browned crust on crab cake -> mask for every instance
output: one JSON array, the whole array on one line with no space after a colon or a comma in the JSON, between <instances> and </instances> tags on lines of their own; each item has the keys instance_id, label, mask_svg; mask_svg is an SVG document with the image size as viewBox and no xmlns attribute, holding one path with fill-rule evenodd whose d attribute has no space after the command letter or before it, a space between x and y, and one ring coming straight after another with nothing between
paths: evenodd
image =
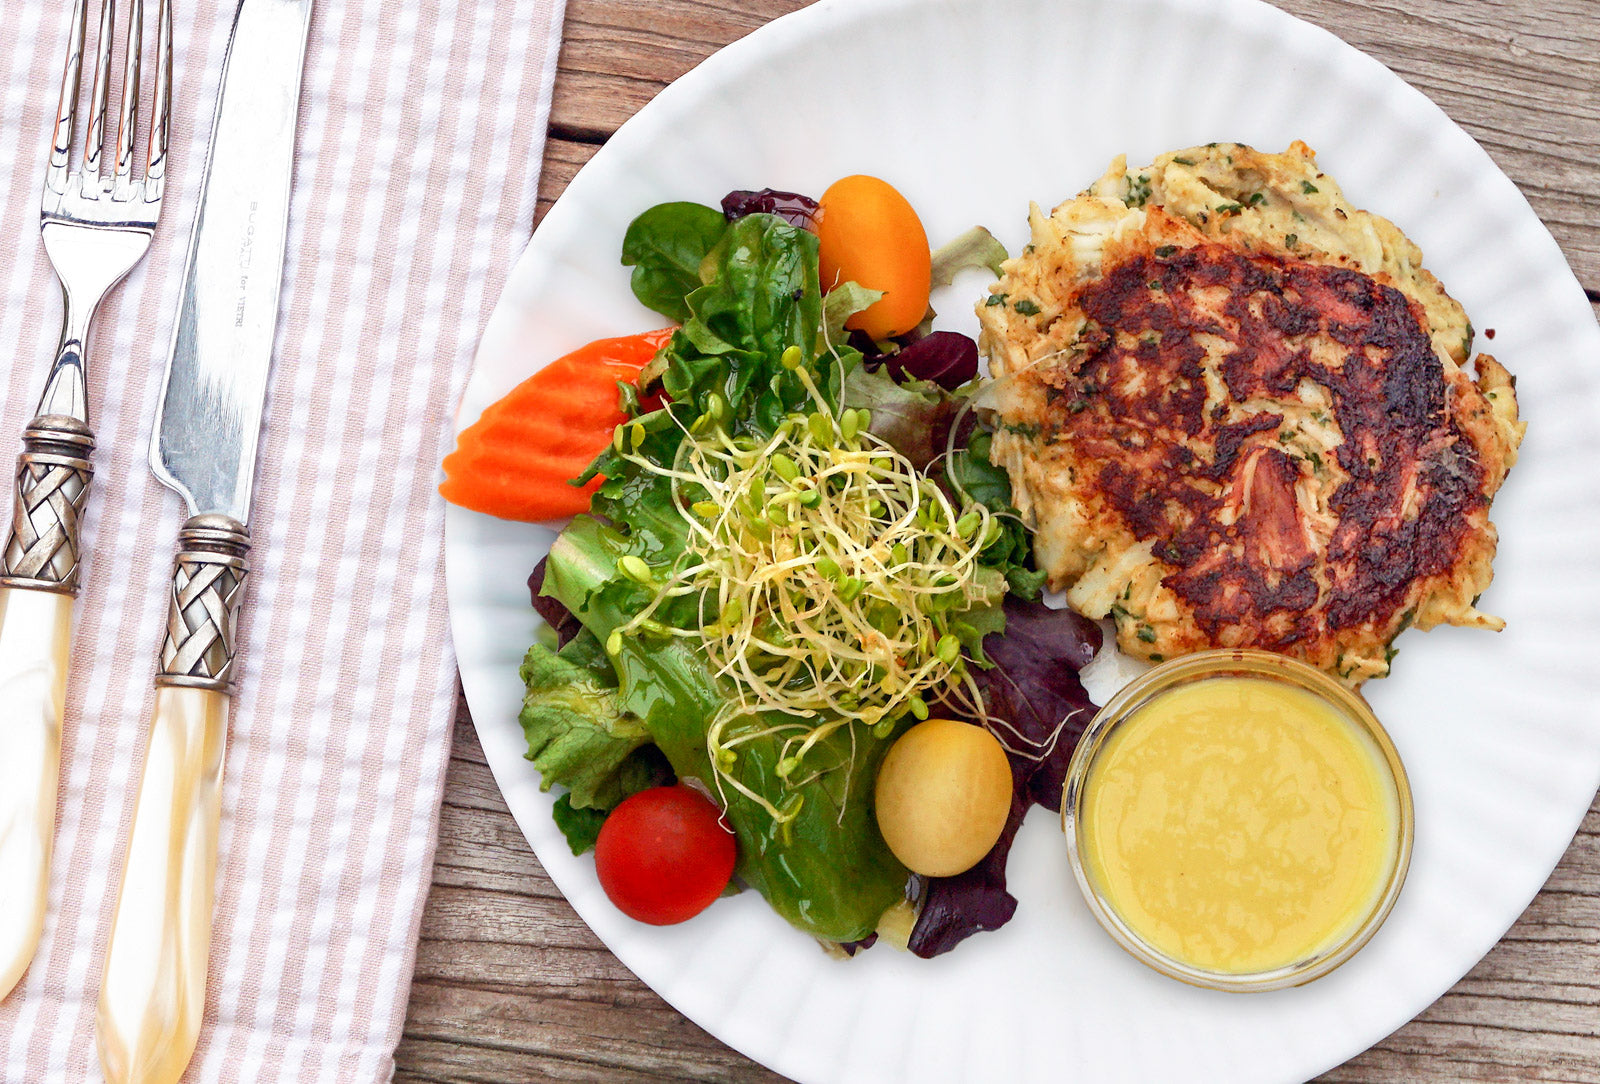
<instances>
[{"instance_id":1,"label":"browned crust on crab cake","mask_svg":"<svg viewBox=\"0 0 1600 1084\"><path fill-rule=\"evenodd\" d=\"M1138 200L1117 185L1118 167L1087 194L1034 221L1034 241L979 308L993 373L994 459L1008 469L1019 506L1035 529L1039 563L1078 610L1115 618L1122 650L1152 661L1210 647L1259 647L1292 655L1355 683L1387 672L1393 636L1409 625L1501 626L1473 604L1489 583L1496 536L1487 512L1522 436L1511 378L1491 357L1478 356L1475 379L1463 369L1470 332L1460 308L1420 266L1420 254L1387 222L1349 207L1302 146L1280 157L1226 144L1176 153L1134 176Z\"/></svg>"}]
</instances>

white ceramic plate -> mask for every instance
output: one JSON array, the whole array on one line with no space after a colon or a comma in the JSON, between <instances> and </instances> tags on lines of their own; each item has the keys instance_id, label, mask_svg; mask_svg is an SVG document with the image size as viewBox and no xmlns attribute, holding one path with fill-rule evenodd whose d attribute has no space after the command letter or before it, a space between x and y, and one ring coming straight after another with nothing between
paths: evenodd
<instances>
[{"instance_id":1,"label":"white ceramic plate","mask_svg":"<svg viewBox=\"0 0 1600 1084\"><path fill-rule=\"evenodd\" d=\"M1143 1080L1289 1081L1310 1077L1373 1044L1451 987L1515 921L1563 853L1600 780L1600 572L1593 550L1599 534L1600 338L1588 304L1547 231L1481 148L1417 91L1332 35L1250 0L824 0L727 48L662 93L595 155L541 225L495 310L460 412L464 423L544 362L589 340L660 323L632 300L617 252L630 217L662 199L718 200L728 189L770 186L817 193L838 176L865 171L893 180L922 213L935 243L981 221L1014 249L1025 240L1028 201L1050 205L1087 185L1118 152L1141 164L1166 149L1225 139L1275 150L1303 137L1353 200L1399 222L1480 328L1497 331L1490 348L1516 373L1529 431L1520 461L1494 508L1504 539L1484 607L1510 622L1502 635L1447 629L1403 635L1396 676L1369 686L1369 698L1403 754L1415 790L1417 833L1410 880L1387 926L1351 964L1308 987L1273 994L1233 995L1195 990L1160 977L1126 955L1096 927L1077 894L1053 817L1036 809L1010 860L1010 886L1021 902L1013 922L931 962L879 948L847 963L830 960L747 892L674 929L647 928L621 916L602 896L589 857L574 860L554 827L534 769L522 758L517 664L536 627L523 582L553 533L450 509L446 551L454 634L471 711L499 786L541 861L580 914L625 964L699 1025L748 1055L800 1081ZM941 300L947 326L974 331L975 279Z\"/></svg>"}]
</instances>

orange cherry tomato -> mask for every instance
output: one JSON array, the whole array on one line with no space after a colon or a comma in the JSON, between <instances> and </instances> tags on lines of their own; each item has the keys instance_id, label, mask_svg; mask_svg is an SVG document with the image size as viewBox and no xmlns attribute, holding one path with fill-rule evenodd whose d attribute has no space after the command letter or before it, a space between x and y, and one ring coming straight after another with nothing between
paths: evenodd
<instances>
[{"instance_id":1,"label":"orange cherry tomato","mask_svg":"<svg viewBox=\"0 0 1600 1084\"><path fill-rule=\"evenodd\" d=\"M879 340L910 331L922 321L928 307L931 279L931 256L925 229L911 204L889 183L869 175L853 175L834 182L820 198L815 227L819 239L821 283L824 292L847 280L885 293L879 301L851 317L846 327L858 329Z\"/></svg>"}]
</instances>

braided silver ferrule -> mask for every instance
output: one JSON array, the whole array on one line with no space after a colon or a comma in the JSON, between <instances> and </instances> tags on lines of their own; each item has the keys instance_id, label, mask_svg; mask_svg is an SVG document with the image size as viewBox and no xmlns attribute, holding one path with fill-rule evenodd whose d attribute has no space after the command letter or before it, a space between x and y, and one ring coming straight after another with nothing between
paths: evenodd
<instances>
[{"instance_id":1,"label":"braided silver ferrule","mask_svg":"<svg viewBox=\"0 0 1600 1084\"><path fill-rule=\"evenodd\" d=\"M179 533L179 551L175 558L167 631L155 684L201 688L227 693L232 689L238 615L248 574L249 533L244 524L225 515L207 514L190 517Z\"/></svg>"},{"instance_id":2,"label":"braided silver ferrule","mask_svg":"<svg viewBox=\"0 0 1600 1084\"><path fill-rule=\"evenodd\" d=\"M78 589L81 518L93 473L89 457L95 444L93 434L84 422L66 415L44 415L35 417L23 434L23 450L17 461L12 529L0 561L0 585L76 595Z\"/></svg>"}]
</instances>

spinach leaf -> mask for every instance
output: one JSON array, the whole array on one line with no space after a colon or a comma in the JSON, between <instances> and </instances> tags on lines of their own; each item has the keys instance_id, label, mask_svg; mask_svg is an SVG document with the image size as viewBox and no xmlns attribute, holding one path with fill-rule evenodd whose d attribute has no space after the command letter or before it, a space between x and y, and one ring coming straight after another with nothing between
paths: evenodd
<instances>
[{"instance_id":1,"label":"spinach leaf","mask_svg":"<svg viewBox=\"0 0 1600 1084\"><path fill-rule=\"evenodd\" d=\"M727 229L726 219L720 211L693 202L673 202L656 205L635 218L625 233L622 249L622 264L633 267L631 287L639 302L680 324L689 318L685 297L701 285L700 266Z\"/></svg>"},{"instance_id":2,"label":"spinach leaf","mask_svg":"<svg viewBox=\"0 0 1600 1084\"><path fill-rule=\"evenodd\" d=\"M772 433L787 412L803 408L809 396L797 375L783 368L779 360L788 347L798 347L808 363L816 356L822 308L816 237L772 215L755 214L734 221L708 258L709 282L686 297L690 316L663 350L662 388L674 402L692 401L699 412L709 408L712 393L722 396L733 432ZM842 376L834 366L822 366L816 375L825 396L836 404Z\"/></svg>"},{"instance_id":3,"label":"spinach leaf","mask_svg":"<svg viewBox=\"0 0 1600 1084\"><path fill-rule=\"evenodd\" d=\"M1012 492L1009 479L1005 469L990 462L993 432L979 424L950 463L949 476L951 483L963 495L996 511L1006 510L1012 508Z\"/></svg>"},{"instance_id":4,"label":"spinach leaf","mask_svg":"<svg viewBox=\"0 0 1600 1084\"><path fill-rule=\"evenodd\" d=\"M648 439L636 450L657 462L670 463L684 429L718 397L732 432L770 434L786 412L806 407L809 395L798 377L779 361L787 347L798 347L808 362L816 356L822 304L817 274L817 237L770 214L753 214L732 222L704 262L709 281L686 295L683 324L652 363L670 402L636 421ZM836 407L848 362L859 355L847 350L821 361L814 375L825 398ZM614 451L606 451L576 480L579 485L598 473L615 480L630 469ZM618 496L619 487L607 485L607 496Z\"/></svg>"},{"instance_id":5,"label":"spinach leaf","mask_svg":"<svg viewBox=\"0 0 1600 1084\"><path fill-rule=\"evenodd\" d=\"M704 262L711 280L687 296L688 317L657 357L667 404L628 423L629 440L636 428L641 438L634 451L656 463L672 464L685 431L699 415L715 407L723 412L732 434L770 435L788 412L809 408L809 394L797 374L781 366L784 350L797 346L809 362L816 354L822 307L817 269L817 238L771 214L752 214L733 222ZM641 469L608 447L578 480L580 484L599 474L607 479L591 500L591 511L641 539L640 556L650 562L680 552L686 535L666 478ZM846 372L860 357L847 347L837 355L824 355L812 374L829 405L837 406Z\"/></svg>"}]
</instances>

